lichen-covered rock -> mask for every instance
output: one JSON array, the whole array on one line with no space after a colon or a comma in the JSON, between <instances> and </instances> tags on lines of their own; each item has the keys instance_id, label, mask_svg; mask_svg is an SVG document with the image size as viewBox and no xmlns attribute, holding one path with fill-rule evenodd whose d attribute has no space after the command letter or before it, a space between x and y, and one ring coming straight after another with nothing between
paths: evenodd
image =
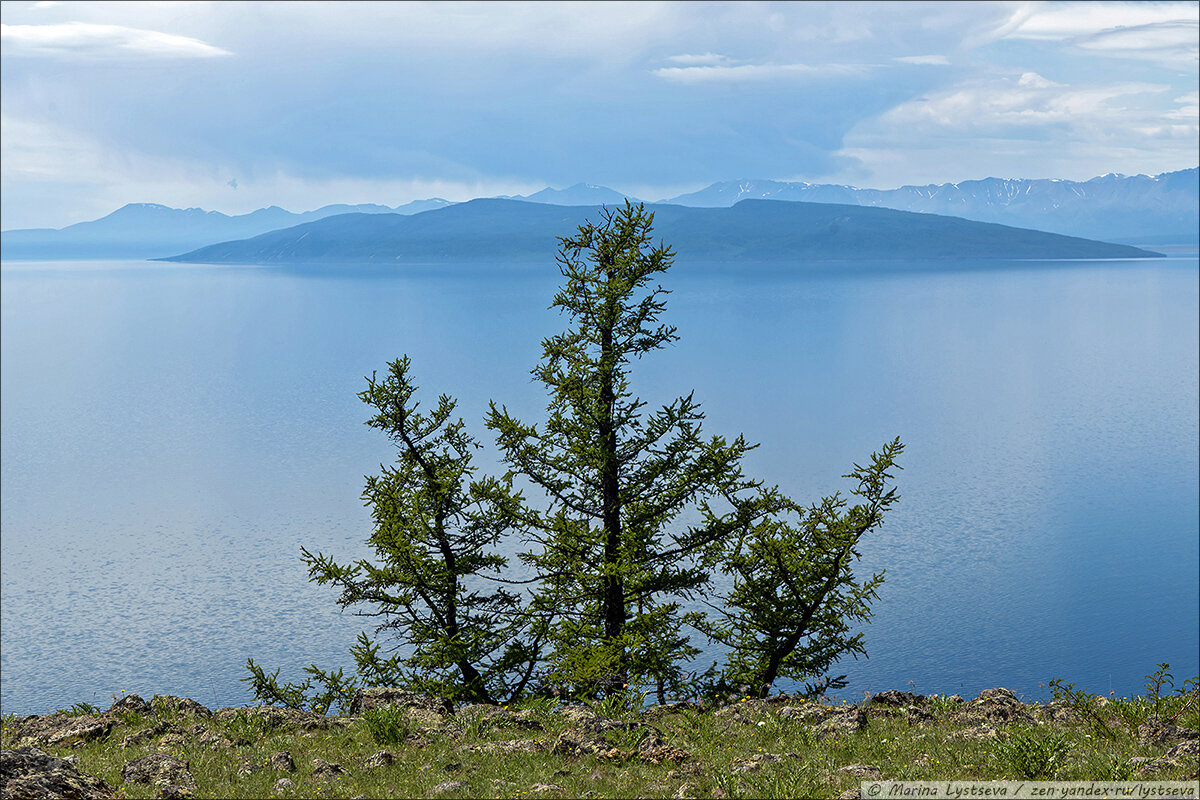
<instances>
[{"instance_id":1,"label":"lichen-covered rock","mask_svg":"<svg viewBox=\"0 0 1200 800\"><path fill-rule=\"evenodd\" d=\"M89 715L71 716L63 712L57 712L46 716L32 715L16 721L12 727L15 742L21 747L38 747L48 745L63 747L76 747L88 742L105 738L109 735L116 723L113 719Z\"/></svg>"},{"instance_id":2,"label":"lichen-covered rock","mask_svg":"<svg viewBox=\"0 0 1200 800\"><path fill-rule=\"evenodd\" d=\"M1018 722L1029 724L1034 723L1034 718L1028 709L1008 688L995 688L982 691L974 700L964 703L955 710L954 715L957 720L973 725L996 724L1004 725Z\"/></svg>"},{"instance_id":3,"label":"lichen-covered rock","mask_svg":"<svg viewBox=\"0 0 1200 800\"><path fill-rule=\"evenodd\" d=\"M390 705L433 712L443 717L451 715L454 711L452 702L445 698L431 696L391 687L370 687L357 691L350 704L349 713L353 715L360 714L364 711Z\"/></svg>"},{"instance_id":4,"label":"lichen-covered rock","mask_svg":"<svg viewBox=\"0 0 1200 800\"><path fill-rule=\"evenodd\" d=\"M121 748L130 748L167 734L183 734L182 729L172 723L165 721L159 721L152 726L124 737Z\"/></svg>"},{"instance_id":5,"label":"lichen-covered rock","mask_svg":"<svg viewBox=\"0 0 1200 800\"><path fill-rule=\"evenodd\" d=\"M730 769L731 773L737 775L747 774L761 770L764 765L784 762L788 756L782 754L768 753L758 753L753 756L734 760Z\"/></svg>"},{"instance_id":6,"label":"lichen-covered rock","mask_svg":"<svg viewBox=\"0 0 1200 800\"><path fill-rule=\"evenodd\" d=\"M385 750L381 750L364 760L362 765L364 769L370 769L389 766L395 762L395 756L390 752Z\"/></svg>"},{"instance_id":7,"label":"lichen-covered rock","mask_svg":"<svg viewBox=\"0 0 1200 800\"><path fill-rule=\"evenodd\" d=\"M280 778L273 786L274 791L281 794L289 792L295 789L295 782L287 778Z\"/></svg>"},{"instance_id":8,"label":"lichen-covered rock","mask_svg":"<svg viewBox=\"0 0 1200 800\"><path fill-rule=\"evenodd\" d=\"M292 755L289 751L283 750L275 753L268 762L268 766L275 771L296 772L296 766Z\"/></svg>"},{"instance_id":9,"label":"lichen-covered rock","mask_svg":"<svg viewBox=\"0 0 1200 800\"><path fill-rule=\"evenodd\" d=\"M948 736L952 739L973 740L971 741L998 739L999 735L998 731L994 725L985 724L978 726L972 727L951 732Z\"/></svg>"},{"instance_id":10,"label":"lichen-covered rock","mask_svg":"<svg viewBox=\"0 0 1200 800\"><path fill-rule=\"evenodd\" d=\"M189 698L184 698L168 695L154 695L150 703L151 707L156 711L161 708L168 712L188 716L211 717L212 713L210 709Z\"/></svg>"},{"instance_id":11,"label":"lichen-covered rock","mask_svg":"<svg viewBox=\"0 0 1200 800\"><path fill-rule=\"evenodd\" d=\"M112 714L124 712L133 712L143 715L149 715L153 713L152 705L136 694L129 694L113 702L107 713Z\"/></svg>"},{"instance_id":12,"label":"lichen-covered rock","mask_svg":"<svg viewBox=\"0 0 1200 800\"><path fill-rule=\"evenodd\" d=\"M837 769L838 773L854 776L864 780L878 780L881 776L881 772L879 768L869 765L857 764L853 764Z\"/></svg>"},{"instance_id":13,"label":"lichen-covered rock","mask_svg":"<svg viewBox=\"0 0 1200 800\"><path fill-rule=\"evenodd\" d=\"M227 723L242 718L269 731L288 731L295 730L310 731L325 730L333 727L347 725L351 722L343 718L323 716L307 710L275 706L261 706L242 708L222 708L213 713L214 718Z\"/></svg>"},{"instance_id":14,"label":"lichen-covered rock","mask_svg":"<svg viewBox=\"0 0 1200 800\"><path fill-rule=\"evenodd\" d=\"M190 770L190 763L166 753L153 753L140 759L126 762L122 769L122 779L127 782L138 783L158 784L162 786L176 785L194 791L196 790L196 781Z\"/></svg>"},{"instance_id":15,"label":"lichen-covered rock","mask_svg":"<svg viewBox=\"0 0 1200 800\"><path fill-rule=\"evenodd\" d=\"M470 745L464 748L466 752L479 753L508 753L523 752L532 753L541 752L547 749L547 743L539 740L505 740L485 742L477 745Z\"/></svg>"},{"instance_id":16,"label":"lichen-covered rock","mask_svg":"<svg viewBox=\"0 0 1200 800\"><path fill-rule=\"evenodd\" d=\"M193 800L195 796L194 792L187 787L174 784L168 784L160 787L155 795L155 800Z\"/></svg>"},{"instance_id":17,"label":"lichen-covered rock","mask_svg":"<svg viewBox=\"0 0 1200 800\"><path fill-rule=\"evenodd\" d=\"M655 764L660 764L666 762L680 763L688 759L690 755L687 751L667 743L660 732L655 728L648 726L647 732L638 743L634 753L644 761Z\"/></svg>"},{"instance_id":18,"label":"lichen-covered rock","mask_svg":"<svg viewBox=\"0 0 1200 800\"><path fill-rule=\"evenodd\" d=\"M713 712L714 716L721 718L726 718L733 722L746 722L756 718L769 711L773 710L774 704L762 699L745 699L720 708Z\"/></svg>"},{"instance_id":19,"label":"lichen-covered rock","mask_svg":"<svg viewBox=\"0 0 1200 800\"><path fill-rule=\"evenodd\" d=\"M571 728L560 735L551 749L553 754L574 757L593 755L605 759L620 759L624 755L618 747L602 735L593 734L577 728Z\"/></svg>"},{"instance_id":20,"label":"lichen-covered rock","mask_svg":"<svg viewBox=\"0 0 1200 800\"><path fill-rule=\"evenodd\" d=\"M787 705L780 709L778 714L780 719L792 719L811 724L818 724L834 713L834 709L821 703L803 703L798 705Z\"/></svg>"},{"instance_id":21,"label":"lichen-covered rock","mask_svg":"<svg viewBox=\"0 0 1200 800\"><path fill-rule=\"evenodd\" d=\"M1200 739L1200 732L1162 721L1152 720L1139 726L1137 733L1138 739L1141 744L1149 746L1167 746L1179 742L1194 740Z\"/></svg>"},{"instance_id":22,"label":"lichen-covered rock","mask_svg":"<svg viewBox=\"0 0 1200 800\"><path fill-rule=\"evenodd\" d=\"M819 724L815 730L815 734L819 740L834 736L852 734L865 728L869 721L863 710L855 706L851 706L837 711L825 721Z\"/></svg>"},{"instance_id":23,"label":"lichen-covered rock","mask_svg":"<svg viewBox=\"0 0 1200 800\"><path fill-rule=\"evenodd\" d=\"M345 770L339 763L329 762L319 758L314 758L312 761L313 766L312 773L314 777L329 777L344 774Z\"/></svg>"},{"instance_id":24,"label":"lichen-covered rock","mask_svg":"<svg viewBox=\"0 0 1200 800\"><path fill-rule=\"evenodd\" d=\"M873 705L881 705L895 707L902 707L918 705L923 705L927 702L927 698L923 695L917 695L913 693L893 690L887 690L876 694L870 697L869 703Z\"/></svg>"},{"instance_id":25,"label":"lichen-covered rock","mask_svg":"<svg viewBox=\"0 0 1200 800\"><path fill-rule=\"evenodd\" d=\"M430 789L428 793L434 796L451 793L465 788L469 785L463 781L448 781L436 785Z\"/></svg>"},{"instance_id":26,"label":"lichen-covered rock","mask_svg":"<svg viewBox=\"0 0 1200 800\"><path fill-rule=\"evenodd\" d=\"M169 733L158 739L157 748L160 750L169 750L173 748L181 748L187 745L187 741L186 737L178 733Z\"/></svg>"},{"instance_id":27,"label":"lichen-covered rock","mask_svg":"<svg viewBox=\"0 0 1200 800\"><path fill-rule=\"evenodd\" d=\"M114 788L102 780L82 772L73 764L65 759L59 758L32 747L22 747L14 749L0 751L0 797L13 800L42 800L46 798L61 798L65 800L105 800L114 797Z\"/></svg>"}]
</instances>

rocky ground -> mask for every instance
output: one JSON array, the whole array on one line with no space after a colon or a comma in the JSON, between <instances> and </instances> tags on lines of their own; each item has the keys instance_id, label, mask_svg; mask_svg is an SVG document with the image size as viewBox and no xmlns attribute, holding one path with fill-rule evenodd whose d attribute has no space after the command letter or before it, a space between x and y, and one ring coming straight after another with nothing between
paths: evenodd
<instances>
[{"instance_id":1,"label":"rocky ground","mask_svg":"<svg viewBox=\"0 0 1200 800\"><path fill-rule=\"evenodd\" d=\"M903 780L1033 778L1198 780L1200 733L1193 726L1196 715L1134 714L1117 702L1024 704L1008 689L988 689L970 701L887 690L857 705L830 705L787 695L744 700L713 709L686 702L655 706L614 719L583 705L514 709L476 704L455 708L447 700L383 688L360 691L346 716L330 717L295 709L268 707L210 710L188 698L126 696L101 713L64 712L4 719L0 795L5 798L363 797L449 796L672 796L676 797L779 796L858 796L858 781L883 778Z\"/></svg>"}]
</instances>

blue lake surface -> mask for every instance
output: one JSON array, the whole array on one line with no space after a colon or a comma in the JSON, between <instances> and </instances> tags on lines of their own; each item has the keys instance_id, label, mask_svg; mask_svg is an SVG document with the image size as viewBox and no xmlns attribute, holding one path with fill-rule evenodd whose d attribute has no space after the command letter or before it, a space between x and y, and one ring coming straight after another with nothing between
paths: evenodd
<instances>
[{"instance_id":1,"label":"blue lake surface","mask_svg":"<svg viewBox=\"0 0 1200 800\"><path fill-rule=\"evenodd\" d=\"M891 688L970 695L997 685L1036 699L1055 676L1105 694L1137 693L1158 662L1169 662L1179 682L1200 672L1198 269L1193 253L1154 261L784 267L678 264L662 281L671 292L665 320L679 328L680 342L636 364L635 389L653 406L693 390L708 414L706 430L763 443L747 460L748 471L806 501L848 486L839 477L895 435L907 444L897 482L904 499L879 534L865 543L862 570L888 570L866 637L869 659L843 663L852 683L840 697ZM332 589L308 584L299 547L347 558L364 556L370 518L359 498L364 477L392 458L387 440L364 426L363 377L408 353L427 402L448 392L484 448L479 464L495 470L497 456L481 420L490 398L527 420L541 419L545 396L529 375L545 338L564 324L547 306L559 279L555 265L319 270L116 262L5 263L0 271L0 704L4 713L40 713L84 700L106 707L121 690L190 696L211 707L247 704L246 657L295 678L308 663L352 666L347 648L370 621L338 611Z\"/></svg>"}]
</instances>

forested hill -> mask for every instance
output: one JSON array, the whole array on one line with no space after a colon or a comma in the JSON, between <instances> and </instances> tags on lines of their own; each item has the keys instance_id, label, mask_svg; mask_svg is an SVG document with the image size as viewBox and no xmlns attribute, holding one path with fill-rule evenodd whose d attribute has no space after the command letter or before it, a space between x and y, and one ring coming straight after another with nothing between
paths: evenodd
<instances>
[{"instance_id":1,"label":"forested hill","mask_svg":"<svg viewBox=\"0 0 1200 800\"><path fill-rule=\"evenodd\" d=\"M746 199L729 208L699 208L660 204L646 206L655 213L655 235L674 247L682 261L746 260L779 262L865 260L958 259L1073 259L1153 257L1157 254L1133 247L945 216L848 205ZM161 260L200 263L274 264L393 264L462 261L510 261L552 257L557 249L556 237L571 234L586 219L597 219L599 211L595 206L558 206L503 199L480 199L410 216L391 214L343 214L241 240L219 243Z\"/></svg>"}]
</instances>

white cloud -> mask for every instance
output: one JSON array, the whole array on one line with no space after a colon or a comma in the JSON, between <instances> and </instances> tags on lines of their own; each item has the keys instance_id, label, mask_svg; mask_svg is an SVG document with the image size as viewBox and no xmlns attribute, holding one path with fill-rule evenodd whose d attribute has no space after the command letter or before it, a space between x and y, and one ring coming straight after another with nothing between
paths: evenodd
<instances>
[{"instance_id":1,"label":"white cloud","mask_svg":"<svg viewBox=\"0 0 1200 800\"><path fill-rule=\"evenodd\" d=\"M1132 82L1072 87L1052 82L1034 72L1025 72L1016 80L1005 78L973 81L896 106L878 119L878 124L903 126L924 125L942 131L992 129L999 125L1035 126L1056 123L1072 125L1087 124L1099 118L1115 122L1128 111L1110 104L1113 99L1168 91L1167 85Z\"/></svg>"},{"instance_id":2,"label":"white cloud","mask_svg":"<svg viewBox=\"0 0 1200 800\"><path fill-rule=\"evenodd\" d=\"M1198 7L1194 2L1076 2L1072 3L1025 3L1018 7L1005 25L1012 28L1004 33L1006 38L1045 39L1066 39L1125 28L1163 23L1195 21Z\"/></svg>"},{"instance_id":3,"label":"white cloud","mask_svg":"<svg viewBox=\"0 0 1200 800\"><path fill-rule=\"evenodd\" d=\"M828 178L866 180L877 187L932 183L987 177L1054 177L1085 179L1112 171L1155 174L1200 162L1200 122L1195 91L1167 100L1168 85L1142 82L1117 82L1064 86L1030 70L1019 76L992 76L969 80L898 105L878 117L861 122L846 135L839 155L856 161L858 168Z\"/></svg>"},{"instance_id":4,"label":"white cloud","mask_svg":"<svg viewBox=\"0 0 1200 800\"><path fill-rule=\"evenodd\" d=\"M1186 21L1171 21L1111 30L1072 40L1072 46L1091 53L1116 57L1144 59L1182 68L1194 68L1200 59L1200 18Z\"/></svg>"},{"instance_id":5,"label":"white cloud","mask_svg":"<svg viewBox=\"0 0 1200 800\"><path fill-rule=\"evenodd\" d=\"M910 64L923 65L950 65L949 59L944 55L920 55L916 56L909 56L895 57L893 60L897 62Z\"/></svg>"},{"instance_id":6,"label":"white cloud","mask_svg":"<svg viewBox=\"0 0 1200 800\"><path fill-rule=\"evenodd\" d=\"M725 65L733 63L731 59L723 55L707 52L703 54L681 54L667 57L665 60L686 66L710 66Z\"/></svg>"},{"instance_id":7,"label":"white cloud","mask_svg":"<svg viewBox=\"0 0 1200 800\"><path fill-rule=\"evenodd\" d=\"M733 66L709 66L667 67L654 70L653 74L666 80L682 83L732 82L806 78L829 76L854 76L867 72L869 67L863 65L845 64L822 64L818 65L798 64L746 64Z\"/></svg>"},{"instance_id":8,"label":"white cloud","mask_svg":"<svg viewBox=\"0 0 1200 800\"><path fill-rule=\"evenodd\" d=\"M156 31L112 25L77 22L37 25L0 25L0 39L8 55L47 56L94 58L119 58L127 56L150 58L203 58L231 55L229 51L193 38Z\"/></svg>"}]
</instances>

